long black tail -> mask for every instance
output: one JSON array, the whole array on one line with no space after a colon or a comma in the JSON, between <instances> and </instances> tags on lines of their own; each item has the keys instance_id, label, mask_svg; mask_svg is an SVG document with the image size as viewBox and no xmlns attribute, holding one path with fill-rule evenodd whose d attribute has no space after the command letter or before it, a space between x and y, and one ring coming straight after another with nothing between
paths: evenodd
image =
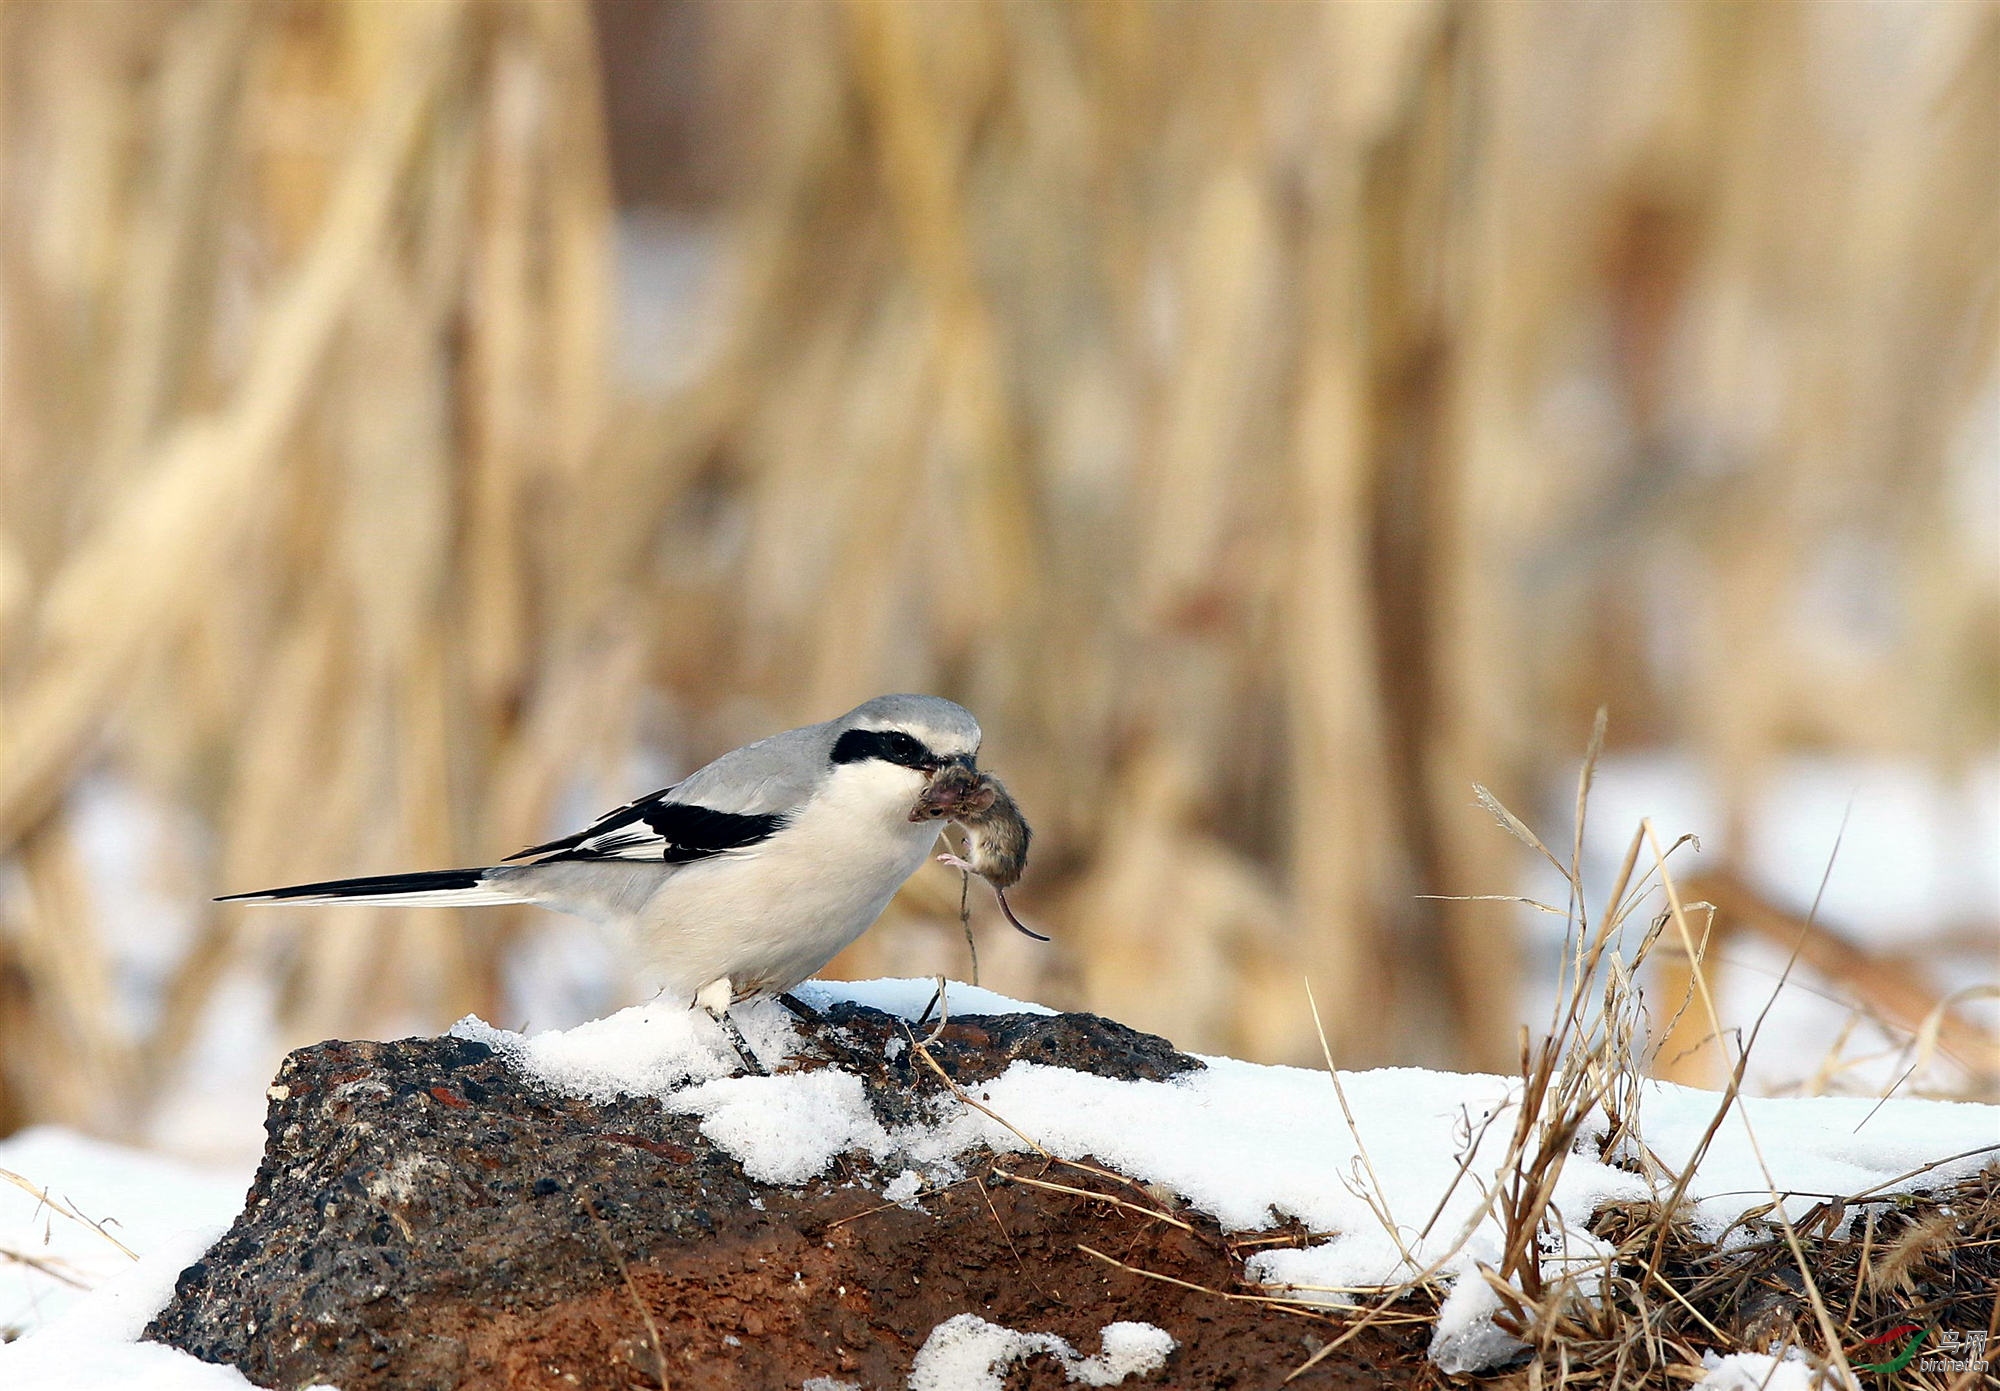
<instances>
[{"instance_id":1,"label":"long black tail","mask_svg":"<svg viewBox=\"0 0 2000 1391\"><path fill-rule=\"evenodd\" d=\"M518 891L509 891L504 882L488 879L489 869L476 868L408 873L319 882L225 896L215 901L278 902L301 904L343 903L359 905L380 904L403 906L466 906L516 903L526 901Z\"/></svg>"}]
</instances>

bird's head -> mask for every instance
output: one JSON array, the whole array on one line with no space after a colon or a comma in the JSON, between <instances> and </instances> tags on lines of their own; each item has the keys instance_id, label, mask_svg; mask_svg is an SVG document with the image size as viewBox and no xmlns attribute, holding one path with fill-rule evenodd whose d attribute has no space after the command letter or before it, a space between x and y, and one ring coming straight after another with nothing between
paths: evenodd
<instances>
[{"instance_id":1,"label":"bird's head","mask_svg":"<svg viewBox=\"0 0 2000 1391\"><path fill-rule=\"evenodd\" d=\"M942 698L923 695L884 695L867 702L835 721L830 760L836 769L847 767L913 792L924 787L944 769L974 769L982 734L975 718L962 707ZM903 770L899 779L892 770Z\"/></svg>"}]
</instances>

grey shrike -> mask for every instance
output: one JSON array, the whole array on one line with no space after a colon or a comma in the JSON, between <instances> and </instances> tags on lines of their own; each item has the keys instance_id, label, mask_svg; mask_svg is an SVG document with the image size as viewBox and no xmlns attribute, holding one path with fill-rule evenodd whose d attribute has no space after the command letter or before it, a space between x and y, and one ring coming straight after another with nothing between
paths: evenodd
<instances>
[{"instance_id":1,"label":"grey shrike","mask_svg":"<svg viewBox=\"0 0 2000 1391\"><path fill-rule=\"evenodd\" d=\"M779 733L724 754L675 785L610 812L582 831L517 853L499 866L346 879L233 895L219 901L456 906L528 903L632 930L668 994L702 1007L722 1025L749 1068L762 1071L726 1012L733 1003L768 995L804 1010L785 995L868 929L937 841L940 819L959 819L974 832L974 855L1001 819L1007 863L974 865L1003 888L1017 877L1027 847L1028 827L996 781L975 769L982 731L969 711L941 697L902 694L878 696L836 719Z\"/></svg>"}]
</instances>

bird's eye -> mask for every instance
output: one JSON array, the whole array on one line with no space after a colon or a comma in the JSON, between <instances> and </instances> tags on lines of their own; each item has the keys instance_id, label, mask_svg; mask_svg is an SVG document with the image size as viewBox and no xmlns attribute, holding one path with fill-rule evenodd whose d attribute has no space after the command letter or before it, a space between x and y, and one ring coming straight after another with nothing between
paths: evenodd
<instances>
[{"instance_id":1,"label":"bird's eye","mask_svg":"<svg viewBox=\"0 0 2000 1391\"><path fill-rule=\"evenodd\" d=\"M884 731L857 729L847 731L837 740L832 752L832 762L839 764L861 761L874 758L914 768L930 767L935 761L930 752L921 740L903 731L889 730Z\"/></svg>"}]
</instances>

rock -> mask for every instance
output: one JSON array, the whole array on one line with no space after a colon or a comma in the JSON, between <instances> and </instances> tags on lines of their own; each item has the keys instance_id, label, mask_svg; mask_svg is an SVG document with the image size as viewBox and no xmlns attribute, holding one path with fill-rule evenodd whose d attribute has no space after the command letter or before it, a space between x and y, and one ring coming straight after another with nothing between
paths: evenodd
<instances>
[{"instance_id":1,"label":"rock","mask_svg":"<svg viewBox=\"0 0 2000 1391\"><path fill-rule=\"evenodd\" d=\"M885 1203L868 1159L845 1157L830 1174L794 1190L760 1185L699 1131L699 1117L668 1114L653 1097L597 1103L553 1092L480 1043L447 1037L389 1042L328 1042L292 1053L270 1089L266 1151L241 1217L200 1262L187 1268L145 1336L240 1370L265 1387L617 1386L795 1386L816 1375L896 1387L929 1328L965 1308L982 1308L1068 1267L1114 1277L1057 1236L1042 1264L1026 1266L1013 1231L993 1227L1006 1210L1027 1242L1048 1196L1023 1185L969 1186L923 1213ZM929 1051L961 1083L993 1078L1018 1058L1121 1078L1163 1079L1202 1065L1161 1040L1087 1014L957 1017ZM902 1022L872 1009L843 1003L813 1030L798 1066L856 1070L884 1124L908 1123L945 1094L944 1083L910 1051ZM1088 1352L1104 1319L1039 1295L1016 1311ZM1137 1219L1165 1266L1216 1258L1189 1234ZM1087 1222L1135 1223L1113 1206L1065 1200Z\"/></svg>"}]
</instances>

